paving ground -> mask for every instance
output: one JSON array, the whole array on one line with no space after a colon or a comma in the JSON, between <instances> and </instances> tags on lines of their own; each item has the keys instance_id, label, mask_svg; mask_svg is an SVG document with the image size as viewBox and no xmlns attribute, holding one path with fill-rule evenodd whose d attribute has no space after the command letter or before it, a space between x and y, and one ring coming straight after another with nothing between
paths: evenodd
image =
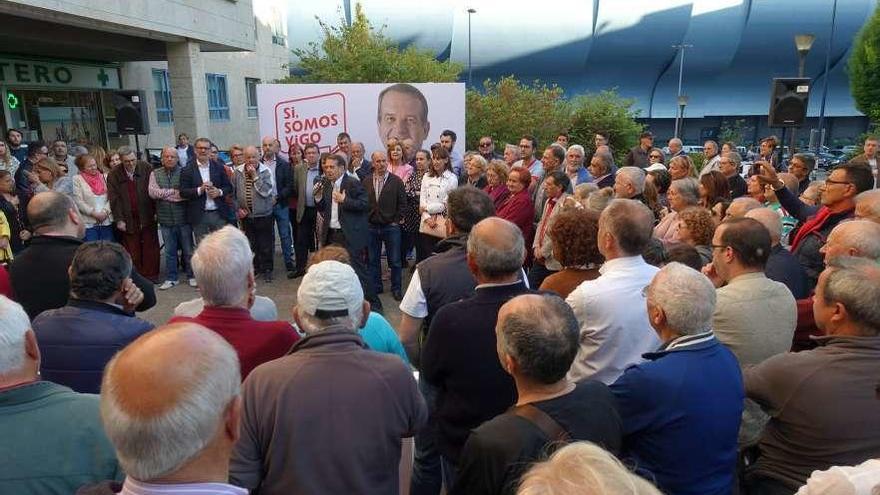
<instances>
[{"instance_id":1,"label":"paving ground","mask_svg":"<svg viewBox=\"0 0 880 495\"><path fill-rule=\"evenodd\" d=\"M257 281L257 294L263 296L271 298L278 306L279 319L292 320L291 311L296 301L296 293L301 279L287 280L280 249L276 249L274 281L268 284L259 279ZM198 290L189 287L182 278L181 283L175 287L164 291L156 290L157 298L157 305L145 313L139 313L139 316L157 325L164 324L172 316L175 306L181 302L198 297ZM390 282L385 281L385 292L379 296L383 304L385 317L396 328L400 318L399 304L392 298L390 290ZM404 293L410 278L409 271L404 269L402 286ZM164 256L163 258L163 274L164 272Z\"/></svg>"}]
</instances>

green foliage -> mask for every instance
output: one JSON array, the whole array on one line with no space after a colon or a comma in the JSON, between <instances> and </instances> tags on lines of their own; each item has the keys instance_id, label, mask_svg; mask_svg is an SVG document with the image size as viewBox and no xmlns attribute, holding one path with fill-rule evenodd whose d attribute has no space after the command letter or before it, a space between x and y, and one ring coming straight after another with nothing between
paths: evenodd
<instances>
[{"instance_id":1,"label":"green foliage","mask_svg":"<svg viewBox=\"0 0 880 495\"><path fill-rule=\"evenodd\" d=\"M726 142L731 142L738 146L743 144L748 130L752 130L753 128L747 125L747 119L737 119L732 121L726 120L722 123L718 139L719 146Z\"/></svg>"},{"instance_id":2,"label":"green foliage","mask_svg":"<svg viewBox=\"0 0 880 495\"><path fill-rule=\"evenodd\" d=\"M588 94L576 96L571 102L571 111L569 127L570 142L580 144L588 150L588 155L594 151L594 137L597 132L603 132L608 134L610 138L609 144L615 155L615 162L622 163L630 148L638 144L638 137L644 127L634 120L639 114L633 108L634 100L621 98L615 91L607 90L596 94Z\"/></svg>"},{"instance_id":3,"label":"green foliage","mask_svg":"<svg viewBox=\"0 0 880 495\"><path fill-rule=\"evenodd\" d=\"M852 51L848 63L848 68L851 92L854 99L856 108L866 115L872 123L880 123L880 9L877 9L858 34L853 42Z\"/></svg>"},{"instance_id":4,"label":"green foliage","mask_svg":"<svg viewBox=\"0 0 880 495\"><path fill-rule=\"evenodd\" d=\"M633 100L623 99L611 90L595 94L581 95L569 100L564 98L561 88L538 81L523 83L512 76L506 76L497 81L488 80L483 83L483 91L467 90L467 149L475 149L480 136L491 135L497 143L496 150L502 151L502 143L517 143L522 135L531 134L538 140L539 150L555 140L559 132L568 132L571 142L581 144L591 152L596 132L603 131L609 133L616 160L621 161L631 147L636 145L643 127L633 119L638 115L632 108Z\"/></svg>"},{"instance_id":5,"label":"green foliage","mask_svg":"<svg viewBox=\"0 0 880 495\"><path fill-rule=\"evenodd\" d=\"M364 13L361 4L356 4L355 17L349 27L341 15L339 25L332 26L318 19L325 38L321 43L310 43L308 47L293 50L303 74L284 78L281 83L369 83L392 82L457 82L463 66L452 62L439 62L430 51L417 49L413 45L401 50L379 30L374 29Z\"/></svg>"},{"instance_id":6,"label":"green foliage","mask_svg":"<svg viewBox=\"0 0 880 495\"><path fill-rule=\"evenodd\" d=\"M486 135L492 136L496 143L496 151L503 152L503 143L517 144L522 135L530 134L536 137L540 148L555 139L558 132L566 129L569 115L568 104L563 97L562 89L554 85L550 86L536 81L531 84L524 84L512 76L506 76L497 81L486 80L483 85L483 93L469 88L466 97L466 119L467 149L477 149L477 143L480 137Z\"/></svg>"},{"instance_id":7,"label":"green foliage","mask_svg":"<svg viewBox=\"0 0 880 495\"><path fill-rule=\"evenodd\" d=\"M697 173L701 171L705 162L705 155L702 153L698 153L688 153L688 155L692 160L697 171Z\"/></svg>"}]
</instances>

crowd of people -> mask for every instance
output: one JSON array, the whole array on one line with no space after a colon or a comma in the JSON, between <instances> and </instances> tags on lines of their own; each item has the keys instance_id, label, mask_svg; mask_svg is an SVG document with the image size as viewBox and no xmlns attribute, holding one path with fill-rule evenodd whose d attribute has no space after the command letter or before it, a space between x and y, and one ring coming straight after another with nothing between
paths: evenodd
<instances>
[{"instance_id":1,"label":"crowd of people","mask_svg":"<svg viewBox=\"0 0 880 495\"><path fill-rule=\"evenodd\" d=\"M272 136L255 145L232 145L226 164L210 140L182 135L152 164L129 148L68 150L64 142L24 144L13 129L0 147L0 374L0 492L153 495L178 493L271 494L359 493L564 495L578 493L627 494L872 495L880 489L880 191L876 190L878 140L867 138L863 153L814 182L816 163L811 154L793 154L784 171L774 137L765 138L747 171L734 143L705 142L700 167L675 138L660 150L646 130L619 166L603 132L585 144L570 143L567 133L543 147L529 134L497 153L492 136L481 136L477 151L458 152L455 133L447 130L430 149L418 150L406 135L390 138L385 149L370 152L344 132L330 154L311 144L282 149ZM273 282L277 243L288 279L299 279L291 321L285 321L273 300L257 294L257 281ZM156 292L179 285L182 278L199 296L179 303L171 320L157 326L136 315L156 304ZM386 284L402 315L393 326L382 314Z\"/></svg>"}]
</instances>

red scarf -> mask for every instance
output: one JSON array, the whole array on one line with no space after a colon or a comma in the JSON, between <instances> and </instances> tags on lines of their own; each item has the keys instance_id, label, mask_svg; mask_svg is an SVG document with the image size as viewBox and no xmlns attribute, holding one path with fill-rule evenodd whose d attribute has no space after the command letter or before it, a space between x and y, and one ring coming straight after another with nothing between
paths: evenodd
<instances>
[{"instance_id":1,"label":"red scarf","mask_svg":"<svg viewBox=\"0 0 880 495\"><path fill-rule=\"evenodd\" d=\"M102 174L97 170L93 175L83 171L79 174L89 186L93 193L97 196L106 195L106 183Z\"/></svg>"},{"instance_id":2,"label":"red scarf","mask_svg":"<svg viewBox=\"0 0 880 495\"><path fill-rule=\"evenodd\" d=\"M796 233L791 244L791 252L795 252L803 240L810 234L820 229L832 213L826 206L822 206L814 216L806 220L801 227Z\"/></svg>"}]
</instances>

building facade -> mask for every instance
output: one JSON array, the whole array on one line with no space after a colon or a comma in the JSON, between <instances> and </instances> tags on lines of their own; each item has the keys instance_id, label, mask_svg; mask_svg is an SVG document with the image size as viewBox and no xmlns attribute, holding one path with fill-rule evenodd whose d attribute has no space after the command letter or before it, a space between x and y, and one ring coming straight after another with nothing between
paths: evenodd
<instances>
[{"instance_id":1,"label":"building facade","mask_svg":"<svg viewBox=\"0 0 880 495\"><path fill-rule=\"evenodd\" d=\"M160 0L121 2L110 0L0 0L4 28L0 36L0 95L4 104L0 120L0 129L17 128L24 132L25 139L64 140L70 144L99 145L109 148L134 143L132 137L118 134L115 120L114 89L144 90L150 133L137 136L140 149L157 149L175 142L175 135L207 136L224 149L234 142L255 143L258 139L255 84L284 77L288 56L285 7L283 0Z\"/></svg>"}]
</instances>

